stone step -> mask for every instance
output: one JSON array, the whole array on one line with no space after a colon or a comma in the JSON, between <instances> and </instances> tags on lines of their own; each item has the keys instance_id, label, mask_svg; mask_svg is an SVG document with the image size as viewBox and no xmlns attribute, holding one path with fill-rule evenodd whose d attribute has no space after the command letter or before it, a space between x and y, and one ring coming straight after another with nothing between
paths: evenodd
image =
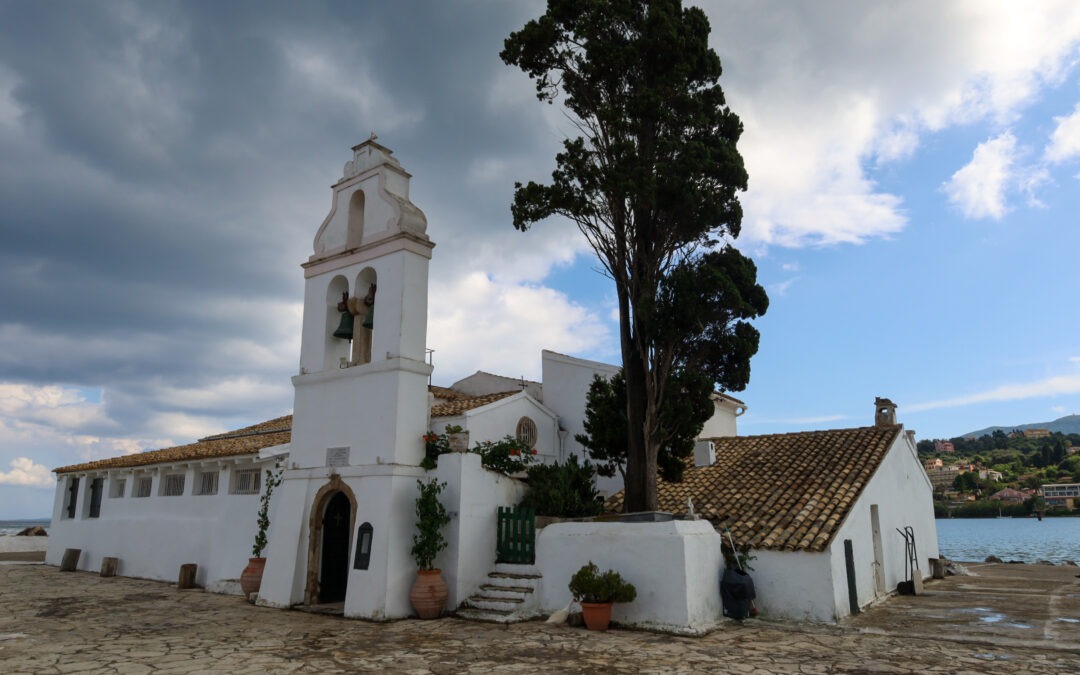
<instances>
[{"instance_id":1,"label":"stone step","mask_svg":"<svg viewBox=\"0 0 1080 675\"><path fill-rule=\"evenodd\" d=\"M500 611L513 612L519 609L525 602L520 598L500 598L485 596L475 595L468 598L464 603L467 608L487 610L496 610Z\"/></svg>"},{"instance_id":2,"label":"stone step","mask_svg":"<svg viewBox=\"0 0 1080 675\"><path fill-rule=\"evenodd\" d=\"M519 616L513 612L494 610L482 610L471 608L459 608L456 613L457 617L466 620L479 621L495 623L516 623L528 620L527 618Z\"/></svg>"},{"instance_id":3,"label":"stone step","mask_svg":"<svg viewBox=\"0 0 1080 675\"><path fill-rule=\"evenodd\" d=\"M525 577L540 577L541 573L535 564L524 564L496 563L492 571L493 573L515 575Z\"/></svg>"},{"instance_id":4,"label":"stone step","mask_svg":"<svg viewBox=\"0 0 1080 675\"><path fill-rule=\"evenodd\" d=\"M535 592L535 587L527 586L516 586L496 584L484 584L480 586L480 590L485 594L498 597L503 597L524 596Z\"/></svg>"},{"instance_id":5,"label":"stone step","mask_svg":"<svg viewBox=\"0 0 1080 675\"><path fill-rule=\"evenodd\" d=\"M512 580L529 581L533 580L538 581L543 577L540 575L535 575L515 574L503 572L492 572L488 574L489 579L505 579Z\"/></svg>"}]
</instances>

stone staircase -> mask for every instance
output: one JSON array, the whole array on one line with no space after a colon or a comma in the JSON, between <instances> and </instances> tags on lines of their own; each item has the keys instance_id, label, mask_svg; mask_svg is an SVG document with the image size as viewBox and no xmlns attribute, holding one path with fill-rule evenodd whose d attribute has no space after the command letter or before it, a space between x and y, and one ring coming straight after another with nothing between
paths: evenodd
<instances>
[{"instance_id":1,"label":"stone staircase","mask_svg":"<svg viewBox=\"0 0 1080 675\"><path fill-rule=\"evenodd\" d=\"M542 577L535 565L528 565L497 563L494 570L488 574L488 581L480 586L479 590L463 602L456 613L458 617L471 620L505 623L512 623L530 620L541 614L538 594Z\"/></svg>"}]
</instances>

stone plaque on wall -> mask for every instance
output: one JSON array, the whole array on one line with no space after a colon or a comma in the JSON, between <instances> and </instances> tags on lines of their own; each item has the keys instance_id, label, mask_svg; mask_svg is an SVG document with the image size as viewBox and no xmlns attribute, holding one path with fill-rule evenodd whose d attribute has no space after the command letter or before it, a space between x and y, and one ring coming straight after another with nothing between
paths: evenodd
<instances>
[{"instance_id":1,"label":"stone plaque on wall","mask_svg":"<svg viewBox=\"0 0 1080 675\"><path fill-rule=\"evenodd\" d=\"M347 466L349 462L350 447L346 446L344 447L336 447L328 448L326 452L326 466L333 467Z\"/></svg>"}]
</instances>

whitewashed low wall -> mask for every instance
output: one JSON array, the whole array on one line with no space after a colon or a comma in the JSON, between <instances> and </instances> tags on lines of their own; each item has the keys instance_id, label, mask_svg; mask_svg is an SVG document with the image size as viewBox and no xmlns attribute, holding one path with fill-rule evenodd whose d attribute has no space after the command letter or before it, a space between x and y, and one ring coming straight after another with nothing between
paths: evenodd
<instances>
[{"instance_id":1,"label":"whitewashed low wall","mask_svg":"<svg viewBox=\"0 0 1080 675\"><path fill-rule=\"evenodd\" d=\"M541 607L549 613L565 607L571 596L567 586L573 574L591 560L602 570L613 569L636 587L638 595L634 602L614 605L612 619L621 624L682 634L701 634L713 629L721 617L719 582L723 561L720 536L708 521L670 521L651 523L594 522L552 524L538 532L536 564L543 576L541 588Z\"/></svg>"},{"instance_id":2,"label":"whitewashed low wall","mask_svg":"<svg viewBox=\"0 0 1080 675\"><path fill-rule=\"evenodd\" d=\"M765 550L753 550L749 574L754 581L757 597L755 602L762 618L822 622L834 622L834 592L829 553L786 552Z\"/></svg>"},{"instance_id":3,"label":"whitewashed low wall","mask_svg":"<svg viewBox=\"0 0 1080 675\"><path fill-rule=\"evenodd\" d=\"M162 471L143 470L139 475L153 475L152 496L140 498L132 496L132 471L117 471L81 476L76 518L68 518L65 511L67 474L59 478L46 557L46 564L59 565L66 548L82 549L78 564L79 570L98 571L104 557L119 557L118 575L176 582L182 563L198 564L196 583L219 592L237 592L236 582L247 563L257 529L260 494L229 494L229 476L233 466L226 466L220 477L218 495L193 495L197 471L193 466L180 470L186 474L184 495L161 497L159 487ZM100 516L93 518L88 516L89 486L94 475L105 477ZM124 497L110 497L111 483L117 477L125 478L127 485ZM264 469L268 463L254 464L248 462L242 467Z\"/></svg>"},{"instance_id":4,"label":"whitewashed low wall","mask_svg":"<svg viewBox=\"0 0 1080 675\"><path fill-rule=\"evenodd\" d=\"M473 453L449 453L439 457L438 466L434 473L436 480L448 483L440 498L452 519L443 533L448 543L448 547L437 555L436 563L443 571L449 593L447 606L452 610L487 581L487 576L494 568L496 556L497 510L499 506L515 506L528 490L524 483L482 467L480 455Z\"/></svg>"}]
</instances>

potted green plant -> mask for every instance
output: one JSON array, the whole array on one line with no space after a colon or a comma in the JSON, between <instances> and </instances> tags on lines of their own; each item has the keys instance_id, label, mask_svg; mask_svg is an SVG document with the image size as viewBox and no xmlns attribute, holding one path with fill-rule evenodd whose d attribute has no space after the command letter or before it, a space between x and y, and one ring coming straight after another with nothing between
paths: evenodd
<instances>
[{"instance_id":1,"label":"potted green plant","mask_svg":"<svg viewBox=\"0 0 1080 675\"><path fill-rule=\"evenodd\" d=\"M434 567L435 556L448 545L441 531L450 521L450 517L438 497L447 483L439 483L434 478L427 482L417 480L419 494L416 500L416 533L413 538L413 545L411 552L418 567L417 577L410 594L410 600L415 611L421 619L431 619L440 617L449 594L440 570Z\"/></svg>"},{"instance_id":2,"label":"potted green plant","mask_svg":"<svg viewBox=\"0 0 1080 675\"><path fill-rule=\"evenodd\" d=\"M624 580L619 573L609 569L601 574L596 564L591 561L582 567L571 578L569 589L582 608L583 617L588 630L606 630L610 622L612 604L618 602L632 602L636 597L636 589L634 585Z\"/></svg>"},{"instance_id":3,"label":"potted green plant","mask_svg":"<svg viewBox=\"0 0 1080 675\"><path fill-rule=\"evenodd\" d=\"M443 430L447 437L448 446L451 451L456 452L463 453L468 451L469 441L469 432L465 430L459 425L449 425Z\"/></svg>"},{"instance_id":4,"label":"potted green plant","mask_svg":"<svg viewBox=\"0 0 1080 675\"><path fill-rule=\"evenodd\" d=\"M252 551L252 555L240 578L240 584L246 598L250 601L253 594L259 591L266 561L262 554L268 542L267 533L270 524L269 513L270 500L273 491L281 482L283 472L279 469L275 475L270 469L266 470L265 490L260 499L260 506L257 517L257 532Z\"/></svg>"}]
</instances>

